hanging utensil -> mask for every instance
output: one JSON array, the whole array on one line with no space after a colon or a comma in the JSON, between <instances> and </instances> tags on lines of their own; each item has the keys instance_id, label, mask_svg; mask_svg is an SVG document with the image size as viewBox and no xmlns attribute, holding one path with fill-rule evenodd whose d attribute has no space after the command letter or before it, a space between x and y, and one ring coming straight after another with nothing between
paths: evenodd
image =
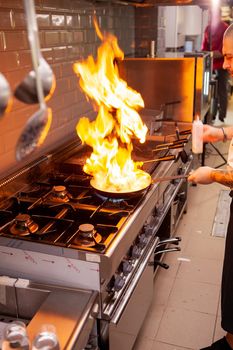
<instances>
[{"instance_id":1,"label":"hanging utensil","mask_svg":"<svg viewBox=\"0 0 233 350\"><path fill-rule=\"evenodd\" d=\"M39 102L36 83L36 75L34 69L28 73L28 74L24 79L17 87L13 95L19 100L25 103L30 104L34 104ZM43 93L47 102L50 99L54 92L56 85L55 77L51 68L45 59L44 59L40 53L38 69L41 77L42 83Z\"/></svg>"},{"instance_id":2,"label":"hanging utensil","mask_svg":"<svg viewBox=\"0 0 233 350\"><path fill-rule=\"evenodd\" d=\"M34 0L24 0L24 6L26 14L27 22L28 37L31 50L32 59L33 67L35 72L37 93L39 102L39 110L34 113L30 118L27 123L18 141L16 148L16 158L19 162L21 160L30 154L43 143L47 135L51 125L52 117L52 113L51 109L47 107L45 103L40 72L38 66L39 65L40 49L39 41L38 30L35 11Z\"/></svg>"},{"instance_id":3,"label":"hanging utensil","mask_svg":"<svg viewBox=\"0 0 233 350\"><path fill-rule=\"evenodd\" d=\"M39 98L37 88L36 78L36 74L35 69L28 73L24 79L17 87L13 95L19 100L25 103L30 104L34 104L39 102ZM43 57L41 53L40 48L38 51L38 70L41 78L41 82L44 96L46 101L50 99L55 89L56 85L55 77L51 68L47 62ZM28 13L30 10L32 15L31 19L34 23L34 27L35 33L38 31L37 27L35 11L33 8L32 12L29 8ZM27 17L26 3L24 0L24 5ZM37 44L39 48L39 41L37 40ZM28 6L34 6L34 4Z\"/></svg>"},{"instance_id":4,"label":"hanging utensil","mask_svg":"<svg viewBox=\"0 0 233 350\"><path fill-rule=\"evenodd\" d=\"M0 116L1 116L5 113L9 112L11 108L12 104L12 100L10 87L6 79L3 74L0 73Z\"/></svg>"}]
</instances>

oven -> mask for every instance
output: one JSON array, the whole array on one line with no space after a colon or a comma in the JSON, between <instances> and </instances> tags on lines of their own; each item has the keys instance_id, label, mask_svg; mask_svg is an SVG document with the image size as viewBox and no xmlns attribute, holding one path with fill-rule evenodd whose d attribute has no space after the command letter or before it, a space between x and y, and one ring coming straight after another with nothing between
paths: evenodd
<instances>
[{"instance_id":1,"label":"oven","mask_svg":"<svg viewBox=\"0 0 233 350\"><path fill-rule=\"evenodd\" d=\"M91 317L95 317L96 333L100 349L118 349L120 344L122 350L131 349L150 305L153 293L153 279L158 266L166 267L162 260L163 253L179 251L179 238L172 236L176 230L179 219L187 204L187 183L185 179L153 183L139 196L112 199L99 195L90 184L90 177L85 174L82 169L86 159L90 154L90 149L81 145L77 140L64 145L53 154L44 157L1 182L0 190L0 274L15 279L27 279L30 287L36 285L44 286L51 285L60 288L88 291L95 291L98 295L98 307ZM190 170L192 162L189 137L182 136L183 141L177 140L177 125L172 123L165 128L168 135L163 140L152 135L143 145L134 141L133 159L143 162L144 170L150 174L151 178L187 174ZM185 134L186 124L179 126L180 134ZM186 152L187 158L181 156L181 151ZM170 230L165 229L165 224L170 226Z\"/></svg>"},{"instance_id":2,"label":"oven","mask_svg":"<svg viewBox=\"0 0 233 350\"><path fill-rule=\"evenodd\" d=\"M170 252L175 252L180 250L179 246L180 238L174 236L180 219L187 205L188 193L188 186L187 181L180 179L167 185L161 197L146 220L133 246L134 251L128 251L128 257L133 255L139 259L135 265L135 270L133 277L129 278L128 275L130 268L129 264L130 258L125 257L125 259L109 283L110 293L104 300L103 317L99 324L102 343L101 344L101 349L131 349L134 343L145 318L153 298L153 280L159 266L166 269L170 267L162 261L164 254ZM186 163L179 167L173 167L167 172L173 175L178 174L189 174L192 164L192 156ZM151 236L150 244L144 243L148 241Z\"/></svg>"},{"instance_id":3,"label":"oven","mask_svg":"<svg viewBox=\"0 0 233 350\"><path fill-rule=\"evenodd\" d=\"M177 230L178 225L183 213L185 213L187 209L188 199L188 189L189 185L187 181L182 180L178 179L168 185L165 190L163 196L163 205L157 209L158 215L161 213L166 214L162 221L162 224L159 230L158 235L161 239L165 239L174 236ZM192 159L190 159L185 165L182 169L177 170L178 174L187 174L191 172L192 166Z\"/></svg>"},{"instance_id":4,"label":"oven","mask_svg":"<svg viewBox=\"0 0 233 350\"><path fill-rule=\"evenodd\" d=\"M114 308L114 301L111 304L107 303L104 309L104 319L100 321L101 349L131 349L135 341L152 301L153 293L153 270L154 252L159 239L156 238L151 246L137 271L130 282L129 286L118 300L115 297L115 304L117 300L117 306Z\"/></svg>"}]
</instances>

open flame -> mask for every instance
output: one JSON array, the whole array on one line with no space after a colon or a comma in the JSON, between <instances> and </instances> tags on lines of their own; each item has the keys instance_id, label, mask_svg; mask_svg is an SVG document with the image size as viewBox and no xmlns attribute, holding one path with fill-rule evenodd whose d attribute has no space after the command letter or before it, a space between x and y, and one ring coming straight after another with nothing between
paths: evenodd
<instances>
[{"instance_id":1,"label":"open flame","mask_svg":"<svg viewBox=\"0 0 233 350\"><path fill-rule=\"evenodd\" d=\"M133 146L131 141L132 137L138 138L141 143L145 142L147 127L142 121L137 110L144 107L143 99L139 93L127 86L127 84L124 80L120 79L118 69L115 63L115 59L123 60L124 54L118 45L117 38L109 33L103 36L95 21L95 26L97 34L102 41L101 45L98 49L96 62L91 55L84 62L78 62L74 64L74 71L80 78L79 84L89 98L93 101L98 113L96 120L91 122L87 117L81 118L76 127L77 133L82 141L93 148L93 152L86 162L83 169L88 174L92 175L96 188L109 192L127 192L136 191L146 187L150 184L151 179L149 174L140 169L142 163L133 161L131 157Z\"/></svg>"}]
</instances>

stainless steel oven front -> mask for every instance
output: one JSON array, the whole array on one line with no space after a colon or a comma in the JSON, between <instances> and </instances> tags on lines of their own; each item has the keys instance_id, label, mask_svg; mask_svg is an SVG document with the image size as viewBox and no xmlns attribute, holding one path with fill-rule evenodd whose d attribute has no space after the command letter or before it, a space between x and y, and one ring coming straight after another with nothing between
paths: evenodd
<instances>
[{"instance_id":1,"label":"stainless steel oven front","mask_svg":"<svg viewBox=\"0 0 233 350\"><path fill-rule=\"evenodd\" d=\"M104 310L103 320L100 320L100 327L101 341L100 348L104 350L110 349L113 350L127 350L132 348L150 305L152 301L153 294L154 252L160 238L156 237L152 245L150 246L136 272L130 281L128 281L128 285L124 293L120 296L116 294L111 303L107 303Z\"/></svg>"}]
</instances>

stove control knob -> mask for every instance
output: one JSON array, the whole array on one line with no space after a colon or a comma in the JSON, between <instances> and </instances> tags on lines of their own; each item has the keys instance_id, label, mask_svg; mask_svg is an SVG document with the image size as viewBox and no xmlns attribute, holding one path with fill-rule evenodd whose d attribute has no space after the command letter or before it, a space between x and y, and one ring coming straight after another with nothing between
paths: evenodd
<instances>
[{"instance_id":1,"label":"stove control knob","mask_svg":"<svg viewBox=\"0 0 233 350\"><path fill-rule=\"evenodd\" d=\"M151 236L153 233L153 227L148 224L144 226L144 234L147 236Z\"/></svg>"},{"instance_id":2,"label":"stove control knob","mask_svg":"<svg viewBox=\"0 0 233 350\"><path fill-rule=\"evenodd\" d=\"M177 199L180 201L184 202L186 198L187 195L185 191L181 192L177 194Z\"/></svg>"},{"instance_id":3,"label":"stove control knob","mask_svg":"<svg viewBox=\"0 0 233 350\"><path fill-rule=\"evenodd\" d=\"M164 212L164 208L162 207L157 207L156 209L155 216L156 218L160 218L163 214Z\"/></svg>"},{"instance_id":4,"label":"stove control knob","mask_svg":"<svg viewBox=\"0 0 233 350\"><path fill-rule=\"evenodd\" d=\"M132 252L132 258L136 259L140 257L142 251L141 247L140 247L136 245L134 247L133 245Z\"/></svg>"},{"instance_id":5,"label":"stove control knob","mask_svg":"<svg viewBox=\"0 0 233 350\"><path fill-rule=\"evenodd\" d=\"M123 287L125 283L125 281L123 277L119 275L118 274L115 278L114 284L113 288L116 292L121 290Z\"/></svg>"},{"instance_id":6,"label":"stove control knob","mask_svg":"<svg viewBox=\"0 0 233 350\"><path fill-rule=\"evenodd\" d=\"M139 240L138 245L143 248L144 247L145 247L148 241L148 237L146 237L150 234L147 232L146 232L142 234L138 237Z\"/></svg>"},{"instance_id":7,"label":"stove control knob","mask_svg":"<svg viewBox=\"0 0 233 350\"><path fill-rule=\"evenodd\" d=\"M133 267L131 262L126 260L127 261L123 261L122 270L124 275L126 276L132 271Z\"/></svg>"}]
</instances>

